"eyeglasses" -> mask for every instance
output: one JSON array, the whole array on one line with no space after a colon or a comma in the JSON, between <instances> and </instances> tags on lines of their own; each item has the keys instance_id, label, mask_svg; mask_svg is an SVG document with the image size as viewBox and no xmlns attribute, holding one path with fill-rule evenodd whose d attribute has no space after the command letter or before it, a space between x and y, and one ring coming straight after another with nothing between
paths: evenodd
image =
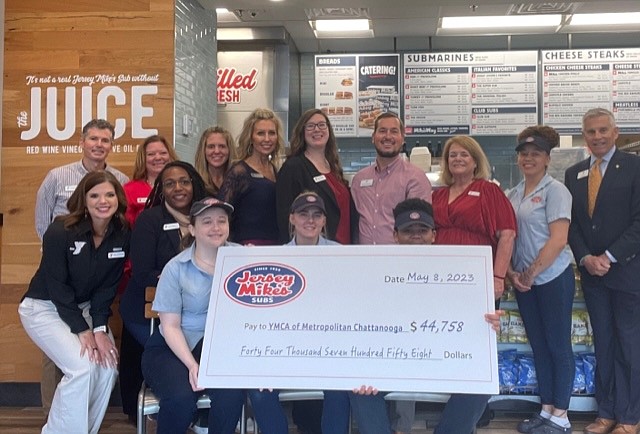
<instances>
[{"instance_id":1,"label":"eyeglasses","mask_svg":"<svg viewBox=\"0 0 640 434\"><path fill-rule=\"evenodd\" d=\"M329 127L328 126L327 122L320 122L316 123L306 123L304 127L306 131L314 131L316 127L320 130L325 130Z\"/></svg>"},{"instance_id":2,"label":"eyeglasses","mask_svg":"<svg viewBox=\"0 0 640 434\"><path fill-rule=\"evenodd\" d=\"M188 179L184 178L186 179L172 180L167 180L162 183L163 188L169 190L171 190L175 188L178 184L183 188L189 187L192 183L192 179Z\"/></svg>"}]
</instances>

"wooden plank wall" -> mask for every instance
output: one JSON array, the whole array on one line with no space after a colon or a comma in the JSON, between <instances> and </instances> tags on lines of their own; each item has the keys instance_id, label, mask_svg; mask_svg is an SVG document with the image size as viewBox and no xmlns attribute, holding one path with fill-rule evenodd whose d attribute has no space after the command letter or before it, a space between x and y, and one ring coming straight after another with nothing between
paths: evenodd
<instances>
[{"instance_id":1,"label":"wooden plank wall","mask_svg":"<svg viewBox=\"0 0 640 434\"><path fill-rule=\"evenodd\" d=\"M34 204L36 192L44 177L51 168L79 160L81 156L73 146L78 144L83 118L105 117L113 123L121 123L124 127L115 141L115 147L108 159L110 164L131 175L136 147L148 134L144 130L154 129L171 140L173 136L174 58L174 0L71 0L44 2L40 0L5 0L5 41L2 134L2 178L0 204L4 219L1 242L0 293L0 382L38 382L40 377L40 353L23 331L17 313L17 305L40 261L40 244L34 229ZM73 134L55 133L73 124ZM40 131L34 127L39 117Z\"/></svg>"}]
</instances>

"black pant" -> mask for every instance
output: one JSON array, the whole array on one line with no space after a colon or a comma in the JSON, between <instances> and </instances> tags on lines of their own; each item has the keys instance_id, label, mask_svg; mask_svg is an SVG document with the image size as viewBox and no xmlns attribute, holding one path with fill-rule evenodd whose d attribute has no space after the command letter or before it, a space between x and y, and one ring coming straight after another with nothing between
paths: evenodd
<instances>
[{"instance_id":1,"label":"black pant","mask_svg":"<svg viewBox=\"0 0 640 434\"><path fill-rule=\"evenodd\" d=\"M137 397L141 387L143 379L141 367L141 360L144 347L137 342L123 325L120 350L119 375L119 383L123 412L128 415L130 420L137 420Z\"/></svg>"}]
</instances>

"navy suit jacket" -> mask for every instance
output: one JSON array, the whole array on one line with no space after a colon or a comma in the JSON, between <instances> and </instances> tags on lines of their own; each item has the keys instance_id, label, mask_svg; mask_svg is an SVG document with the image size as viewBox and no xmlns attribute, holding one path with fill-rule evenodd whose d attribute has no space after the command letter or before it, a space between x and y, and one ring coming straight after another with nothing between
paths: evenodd
<instances>
[{"instance_id":1,"label":"navy suit jacket","mask_svg":"<svg viewBox=\"0 0 640 434\"><path fill-rule=\"evenodd\" d=\"M163 203L150 209L146 209L139 215L132 233L130 255L132 274L126 289L121 298L120 307L121 316L125 322L147 323L144 317L145 289L149 286L157 286L159 276L168 261L180 252L180 231L174 218L166 209Z\"/></svg>"},{"instance_id":2,"label":"navy suit jacket","mask_svg":"<svg viewBox=\"0 0 640 434\"><path fill-rule=\"evenodd\" d=\"M591 276L584 267L580 267L582 279L586 284L604 286L610 289L640 293L640 157L616 150L611 157L600 187L592 218L588 214L588 175L590 160L585 160L567 169L565 176L565 184L573 196L572 217L569 232L569 243L577 263L586 255L599 255L608 250L618 262L612 264L608 273L604 277Z\"/></svg>"}]
</instances>

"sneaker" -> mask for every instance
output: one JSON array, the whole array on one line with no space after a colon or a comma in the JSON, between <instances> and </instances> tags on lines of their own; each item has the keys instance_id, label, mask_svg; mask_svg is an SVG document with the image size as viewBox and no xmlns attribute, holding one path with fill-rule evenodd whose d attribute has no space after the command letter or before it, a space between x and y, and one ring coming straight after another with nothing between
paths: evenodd
<instances>
[{"instance_id":1,"label":"sneaker","mask_svg":"<svg viewBox=\"0 0 640 434\"><path fill-rule=\"evenodd\" d=\"M530 433L533 429L538 427L545 423L546 419L539 414L540 413L535 413L528 419L523 420L522 422L518 423L517 427L517 431L520 433L526 434Z\"/></svg>"},{"instance_id":2,"label":"sneaker","mask_svg":"<svg viewBox=\"0 0 640 434\"><path fill-rule=\"evenodd\" d=\"M543 424L536 428L532 429L531 434L563 434L561 433L572 434L572 428L570 427L565 428L555 423L550 420L545 420Z\"/></svg>"},{"instance_id":3,"label":"sneaker","mask_svg":"<svg viewBox=\"0 0 640 434\"><path fill-rule=\"evenodd\" d=\"M208 427L201 427L197 425L193 424L189 427L189 429L190 431L196 434L208 434Z\"/></svg>"},{"instance_id":4,"label":"sneaker","mask_svg":"<svg viewBox=\"0 0 640 434\"><path fill-rule=\"evenodd\" d=\"M254 420L251 418L247 418L246 425L246 432L249 433L254 433L255 429L255 427ZM241 421L238 421L235 431L238 433L242 432L241 431Z\"/></svg>"}]
</instances>

